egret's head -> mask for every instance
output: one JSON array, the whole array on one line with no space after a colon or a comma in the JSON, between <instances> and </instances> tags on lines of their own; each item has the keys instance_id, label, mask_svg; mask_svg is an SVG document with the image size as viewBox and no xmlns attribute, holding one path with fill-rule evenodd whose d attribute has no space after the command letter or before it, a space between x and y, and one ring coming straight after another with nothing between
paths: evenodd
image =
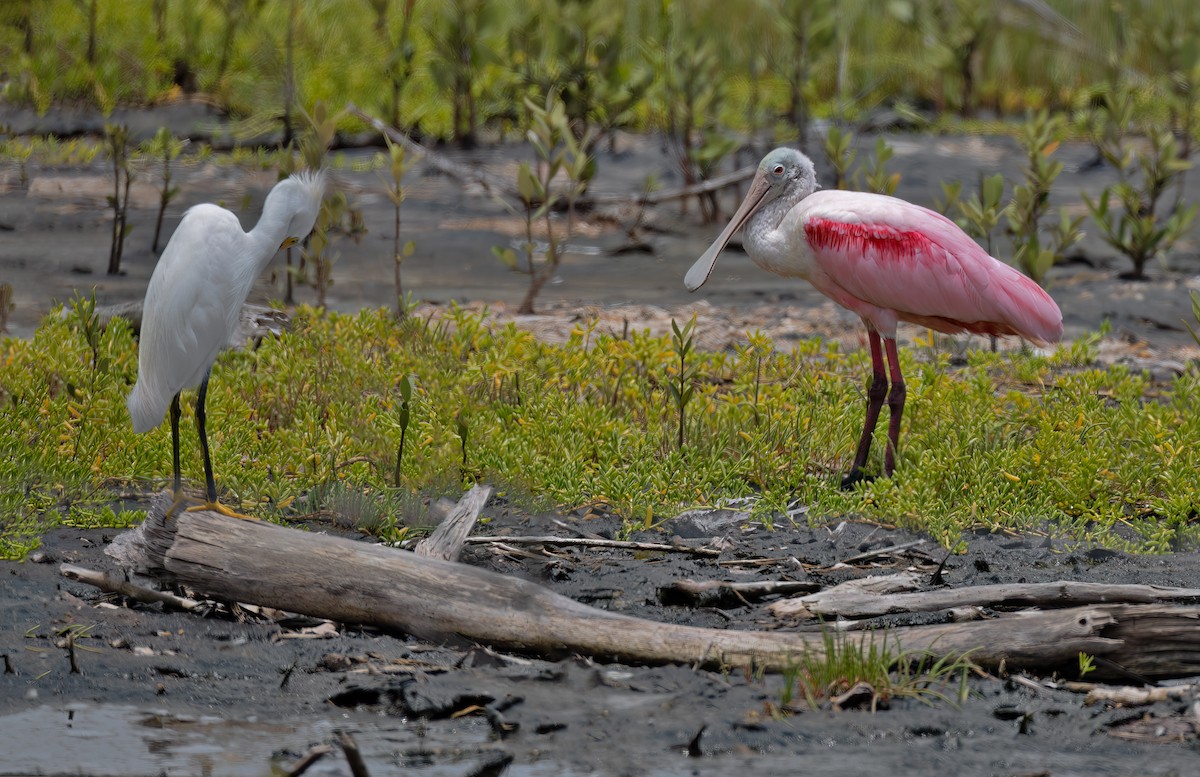
<instances>
[{"instance_id":1,"label":"egret's head","mask_svg":"<svg viewBox=\"0 0 1200 777\"><path fill-rule=\"evenodd\" d=\"M268 195L263 212L280 212L287 221L284 242L285 247L303 241L312 230L318 216L324 194L325 182L325 173L323 169L315 171L304 171L294 174L277 184Z\"/></svg>"}]
</instances>

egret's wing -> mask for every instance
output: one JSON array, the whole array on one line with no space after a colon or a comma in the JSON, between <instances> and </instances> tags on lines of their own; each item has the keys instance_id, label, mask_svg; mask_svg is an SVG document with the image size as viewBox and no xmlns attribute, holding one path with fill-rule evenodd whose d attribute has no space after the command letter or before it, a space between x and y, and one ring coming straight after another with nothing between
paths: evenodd
<instances>
[{"instance_id":1,"label":"egret's wing","mask_svg":"<svg viewBox=\"0 0 1200 777\"><path fill-rule=\"evenodd\" d=\"M822 191L805 198L787 217L790 228L803 230L821 278L813 278L814 284L831 283L845 295L879 309L894 311L897 318L949 331L962 330L999 334L1017 334L1042 342L1058 341L1062 333L1062 314L1051 298L1031 279L991 256L945 216L890 196L854 192Z\"/></svg>"}]
</instances>

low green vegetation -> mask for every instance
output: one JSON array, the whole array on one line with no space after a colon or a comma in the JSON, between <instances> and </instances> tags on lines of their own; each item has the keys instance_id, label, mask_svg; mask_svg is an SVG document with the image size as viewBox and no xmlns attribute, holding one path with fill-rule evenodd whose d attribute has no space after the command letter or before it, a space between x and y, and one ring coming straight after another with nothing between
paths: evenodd
<instances>
[{"instance_id":1,"label":"low green vegetation","mask_svg":"<svg viewBox=\"0 0 1200 777\"><path fill-rule=\"evenodd\" d=\"M677 338L634 330L623 336L580 324L566 345L545 344L526 331L453 308L439 318L396 317L383 309L345 315L300 308L289 334L219 358L209 392L210 431L218 483L229 503L266 518L317 512L330 494L371 508L377 533L391 537L419 495L457 494L473 481L493 482L508 499L529 507L603 505L623 517L629 530L653 527L685 508L752 496L752 519L774 525L798 501L813 519L851 516L925 530L951 548L966 529L1039 529L1141 551L1167 551L1197 540L1200 372L1192 368L1166 387L1152 386L1148 375L1121 367L1093 368L1094 341L1081 341L1050 354L975 351L960 368L930 342L901 351L911 399L897 474L843 493L838 487L863 419L862 378L868 371L868 355L817 339L800 342L790 354L771 349L753 332L746 347L718 354L689 348L681 359ZM122 510L122 499L163 489L171 476L169 426L138 436L130 430L124 400L136 373L136 343L124 320L98 329L84 300L68 316L49 315L33 337L0 343L0 555L17 558L36 545L39 534L60 524L122 526L142 517ZM184 423L184 472L196 482L201 467L193 429ZM681 329L687 338L703 332L703 321ZM689 392L685 414L674 392Z\"/></svg>"},{"instance_id":2,"label":"low green vegetation","mask_svg":"<svg viewBox=\"0 0 1200 777\"><path fill-rule=\"evenodd\" d=\"M887 630L847 634L826 627L823 631L823 649L819 658L807 654L783 671L784 686L780 698L780 706L785 711L796 709L795 701L801 697L812 710L828 703L840 708L839 697L845 694L868 696L871 712L895 698L910 698L929 704L940 702L956 705L965 702L967 697L967 679L974 666L966 655L952 659L940 658L932 651L900 651L889 645Z\"/></svg>"}]
</instances>

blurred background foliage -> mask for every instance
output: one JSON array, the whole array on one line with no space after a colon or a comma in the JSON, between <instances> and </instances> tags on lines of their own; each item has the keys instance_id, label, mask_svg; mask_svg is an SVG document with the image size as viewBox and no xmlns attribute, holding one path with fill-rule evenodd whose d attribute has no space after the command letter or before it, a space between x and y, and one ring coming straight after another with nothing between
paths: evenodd
<instances>
[{"instance_id":1,"label":"blurred background foliage","mask_svg":"<svg viewBox=\"0 0 1200 777\"><path fill-rule=\"evenodd\" d=\"M799 3L764 0L278 0L0 0L0 101L44 111L57 104L86 104L108 114L119 104L153 104L185 97L209 102L238 119L290 133L296 106L351 101L417 135L470 143L485 129L501 132L525 127L524 100L558 87L578 129L628 127L636 130L769 133L775 140L800 138L814 118L854 122L885 108L913 121L1001 119L1043 109L1073 117L1091 108L1098 94L1117 88L1133 92L1142 120L1171 128L1190 146L1200 65L1200 5L1186 0L814 0ZM356 119L346 116L343 129L354 129Z\"/></svg>"}]
</instances>

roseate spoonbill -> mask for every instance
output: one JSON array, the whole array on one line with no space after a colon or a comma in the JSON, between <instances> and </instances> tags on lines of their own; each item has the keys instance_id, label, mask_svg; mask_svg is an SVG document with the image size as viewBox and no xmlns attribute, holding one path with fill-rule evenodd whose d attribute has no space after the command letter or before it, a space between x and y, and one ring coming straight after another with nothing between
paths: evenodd
<instances>
[{"instance_id":1,"label":"roseate spoonbill","mask_svg":"<svg viewBox=\"0 0 1200 777\"><path fill-rule=\"evenodd\" d=\"M220 349L227 345L239 322L240 313L252 284L278 250L303 240L314 227L324 191L324 171L297 173L275 185L267 197L258 224L246 233L233 213L214 204L198 204L186 212L155 267L145 296L139 347L138 380L126 400L134 431L141 434L161 424L169 405L172 434L175 506L182 502L179 432L181 390L198 386L195 415L206 480L206 503L201 507L244 518L218 503L206 430L205 402L211 368Z\"/></svg>"},{"instance_id":2,"label":"roseate spoonbill","mask_svg":"<svg viewBox=\"0 0 1200 777\"><path fill-rule=\"evenodd\" d=\"M720 253L737 230L745 225L744 247L755 265L782 276L803 278L835 302L860 316L867 328L873 369L868 388L865 423L851 469L841 483L847 489L863 478L874 431L885 399L890 409L884 476L893 474L906 392L895 342L898 321L907 321L942 332L1021 336L1042 345L1058 341L1063 334L1062 313L1049 295L1028 277L992 257L946 216L890 196L846 191L818 191L812 160L797 150L779 147L762 159L745 198L724 230L688 271L684 283L693 292L706 282Z\"/></svg>"}]
</instances>

